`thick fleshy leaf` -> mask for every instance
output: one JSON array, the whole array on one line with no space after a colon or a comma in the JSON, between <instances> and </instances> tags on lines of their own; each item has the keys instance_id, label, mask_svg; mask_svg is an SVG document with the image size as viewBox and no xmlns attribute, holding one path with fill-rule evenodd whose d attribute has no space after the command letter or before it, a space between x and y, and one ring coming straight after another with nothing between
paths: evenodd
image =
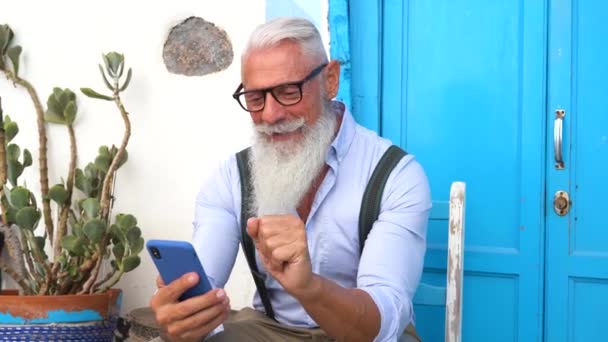
<instances>
[{"instance_id":1,"label":"thick fleshy leaf","mask_svg":"<svg viewBox=\"0 0 608 342\"><path fill-rule=\"evenodd\" d=\"M110 232L112 239L115 239L121 243L126 244L127 244L126 236L124 232L115 224L113 224L110 229Z\"/></svg>"},{"instance_id":2,"label":"thick fleshy leaf","mask_svg":"<svg viewBox=\"0 0 608 342\"><path fill-rule=\"evenodd\" d=\"M116 222L121 229L126 232L137 225L137 221L135 217L133 215L129 214L118 214L116 218Z\"/></svg>"},{"instance_id":3,"label":"thick fleshy leaf","mask_svg":"<svg viewBox=\"0 0 608 342\"><path fill-rule=\"evenodd\" d=\"M136 255L140 253L143 250L144 246L144 239L140 237L134 244L130 246L131 250L131 255Z\"/></svg>"},{"instance_id":4,"label":"thick fleshy leaf","mask_svg":"<svg viewBox=\"0 0 608 342\"><path fill-rule=\"evenodd\" d=\"M90 88L80 88L81 92L85 95L91 98L102 99L102 100L113 101L113 97L105 95L98 93Z\"/></svg>"},{"instance_id":5,"label":"thick fleshy leaf","mask_svg":"<svg viewBox=\"0 0 608 342\"><path fill-rule=\"evenodd\" d=\"M18 145L14 144L9 144L6 148L6 156L7 160L18 160L20 156L21 152L20 148Z\"/></svg>"},{"instance_id":6,"label":"thick fleshy leaf","mask_svg":"<svg viewBox=\"0 0 608 342\"><path fill-rule=\"evenodd\" d=\"M68 235L63 238L61 242L61 246L72 254L78 256L80 256L84 255L84 246L83 248L84 241L82 238L72 235Z\"/></svg>"},{"instance_id":7,"label":"thick fleshy leaf","mask_svg":"<svg viewBox=\"0 0 608 342\"><path fill-rule=\"evenodd\" d=\"M49 189L49 198L54 201L60 205L61 205L65 204L68 198L68 193L63 184L56 184Z\"/></svg>"},{"instance_id":8,"label":"thick fleshy leaf","mask_svg":"<svg viewBox=\"0 0 608 342\"><path fill-rule=\"evenodd\" d=\"M134 246L135 244L141 236L141 232L140 228L136 227L133 227L127 231L126 236L130 247Z\"/></svg>"},{"instance_id":9,"label":"thick fleshy leaf","mask_svg":"<svg viewBox=\"0 0 608 342\"><path fill-rule=\"evenodd\" d=\"M16 216L16 221L17 225L24 229L33 230L36 226L41 216L40 211L33 207L25 207L18 210Z\"/></svg>"},{"instance_id":10,"label":"thick fleshy leaf","mask_svg":"<svg viewBox=\"0 0 608 342\"><path fill-rule=\"evenodd\" d=\"M6 24L0 26L0 55L4 55L6 51L11 42L14 35L13 32L10 27Z\"/></svg>"},{"instance_id":11,"label":"thick fleshy leaf","mask_svg":"<svg viewBox=\"0 0 608 342\"><path fill-rule=\"evenodd\" d=\"M31 166L33 161L32 158L32 156L29 150L28 149L24 149L23 156L23 164L24 168L27 167Z\"/></svg>"},{"instance_id":12,"label":"thick fleshy leaf","mask_svg":"<svg viewBox=\"0 0 608 342\"><path fill-rule=\"evenodd\" d=\"M99 214L100 205L99 201L95 198L86 198L81 204L81 206L87 217L87 218L91 219L96 218Z\"/></svg>"},{"instance_id":13,"label":"thick fleshy leaf","mask_svg":"<svg viewBox=\"0 0 608 342\"><path fill-rule=\"evenodd\" d=\"M7 177L13 187L17 186L17 181L19 176L22 174L23 170L23 166L20 162L13 160L7 160Z\"/></svg>"},{"instance_id":14,"label":"thick fleshy leaf","mask_svg":"<svg viewBox=\"0 0 608 342\"><path fill-rule=\"evenodd\" d=\"M112 86L108 80L104 71L103 67L99 64L98 66L104 82L106 86L109 90L113 92L114 91L114 87Z\"/></svg>"},{"instance_id":15,"label":"thick fleshy leaf","mask_svg":"<svg viewBox=\"0 0 608 342\"><path fill-rule=\"evenodd\" d=\"M133 270L139 266L140 262L140 258L137 256L129 256L124 259L122 264L124 272L129 272Z\"/></svg>"},{"instance_id":16,"label":"thick fleshy leaf","mask_svg":"<svg viewBox=\"0 0 608 342\"><path fill-rule=\"evenodd\" d=\"M123 244L120 243L115 245L114 246L112 249L113 254L116 260L120 262L122 259L124 255L125 249Z\"/></svg>"},{"instance_id":17,"label":"thick fleshy leaf","mask_svg":"<svg viewBox=\"0 0 608 342\"><path fill-rule=\"evenodd\" d=\"M17 123L11 121L7 122L6 119L4 123L5 137L7 142L9 142L18 134L19 130Z\"/></svg>"},{"instance_id":18,"label":"thick fleshy leaf","mask_svg":"<svg viewBox=\"0 0 608 342\"><path fill-rule=\"evenodd\" d=\"M95 160L95 165L98 170L104 172L102 173L107 173L108 169L110 165L111 161L109 157L103 155L99 155Z\"/></svg>"},{"instance_id":19,"label":"thick fleshy leaf","mask_svg":"<svg viewBox=\"0 0 608 342\"><path fill-rule=\"evenodd\" d=\"M48 110L44 113L44 119L46 122L60 124L66 124L65 120L62 115L61 115L54 111Z\"/></svg>"},{"instance_id":20,"label":"thick fleshy leaf","mask_svg":"<svg viewBox=\"0 0 608 342\"><path fill-rule=\"evenodd\" d=\"M18 186L11 190L9 195L7 199L8 199L10 205L16 209L20 209L26 207L29 203L30 195L30 191L24 187Z\"/></svg>"},{"instance_id":21,"label":"thick fleshy leaf","mask_svg":"<svg viewBox=\"0 0 608 342\"><path fill-rule=\"evenodd\" d=\"M55 114L60 115L63 111L58 98L60 89L58 88L54 88L54 90L52 94L48 96L47 103L47 111L57 113Z\"/></svg>"},{"instance_id":22,"label":"thick fleshy leaf","mask_svg":"<svg viewBox=\"0 0 608 342\"><path fill-rule=\"evenodd\" d=\"M42 251L44 250L44 248L46 240L44 237L40 236L36 237L35 236L35 241L38 249Z\"/></svg>"},{"instance_id":23,"label":"thick fleshy leaf","mask_svg":"<svg viewBox=\"0 0 608 342\"><path fill-rule=\"evenodd\" d=\"M19 67L20 55L22 51L22 47L18 45L17 45L7 49L6 53L9 58L10 59L13 66L13 70L15 75L18 75Z\"/></svg>"},{"instance_id":24,"label":"thick fleshy leaf","mask_svg":"<svg viewBox=\"0 0 608 342\"><path fill-rule=\"evenodd\" d=\"M106 156L109 158L111 158L110 152L108 147L104 145L105 146L100 146L98 150L99 155Z\"/></svg>"},{"instance_id":25,"label":"thick fleshy leaf","mask_svg":"<svg viewBox=\"0 0 608 342\"><path fill-rule=\"evenodd\" d=\"M77 107L75 101L70 101L65 108L63 113L67 124L70 125L73 123L76 117Z\"/></svg>"},{"instance_id":26,"label":"thick fleshy leaf","mask_svg":"<svg viewBox=\"0 0 608 342\"><path fill-rule=\"evenodd\" d=\"M86 223L83 227L84 234L86 235L88 239L95 243L100 242L102 238L106 228L106 226L102 220L98 219L92 219Z\"/></svg>"},{"instance_id":27,"label":"thick fleshy leaf","mask_svg":"<svg viewBox=\"0 0 608 342\"><path fill-rule=\"evenodd\" d=\"M132 70L133 69L129 68L126 79L124 83L120 88L120 92L125 91L128 86L131 80L132 74Z\"/></svg>"},{"instance_id":28,"label":"thick fleshy leaf","mask_svg":"<svg viewBox=\"0 0 608 342\"><path fill-rule=\"evenodd\" d=\"M124 61L124 57L123 55L116 52L110 52L105 55L106 61L107 59L107 64L106 64L110 72L108 73L113 77L119 77L118 73L119 71L120 66Z\"/></svg>"}]
</instances>

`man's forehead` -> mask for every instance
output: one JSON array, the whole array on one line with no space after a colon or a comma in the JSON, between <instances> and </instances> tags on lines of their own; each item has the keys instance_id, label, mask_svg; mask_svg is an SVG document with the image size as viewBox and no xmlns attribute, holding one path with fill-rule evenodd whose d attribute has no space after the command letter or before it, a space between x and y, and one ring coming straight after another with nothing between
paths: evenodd
<instances>
[{"instance_id":1,"label":"man's forehead","mask_svg":"<svg viewBox=\"0 0 608 342\"><path fill-rule=\"evenodd\" d=\"M310 59L303 55L298 46L288 45L280 45L275 47L253 50L247 55L243 65L242 81L246 88L254 88L270 86L286 82L297 81L304 77L309 71L311 62Z\"/></svg>"}]
</instances>

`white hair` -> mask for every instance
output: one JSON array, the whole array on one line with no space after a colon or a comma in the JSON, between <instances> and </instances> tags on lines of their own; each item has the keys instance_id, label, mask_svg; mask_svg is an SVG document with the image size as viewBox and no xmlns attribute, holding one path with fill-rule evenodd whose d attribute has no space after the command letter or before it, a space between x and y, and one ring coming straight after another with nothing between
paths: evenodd
<instances>
[{"instance_id":1,"label":"white hair","mask_svg":"<svg viewBox=\"0 0 608 342\"><path fill-rule=\"evenodd\" d=\"M319 32L313 23L306 19L297 17L279 17L257 27L252 33L245 49L242 55L242 63L250 52L255 50L273 47L286 40L295 42L301 49L301 53L305 56L313 58L317 58L320 62L328 62L328 57Z\"/></svg>"}]
</instances>

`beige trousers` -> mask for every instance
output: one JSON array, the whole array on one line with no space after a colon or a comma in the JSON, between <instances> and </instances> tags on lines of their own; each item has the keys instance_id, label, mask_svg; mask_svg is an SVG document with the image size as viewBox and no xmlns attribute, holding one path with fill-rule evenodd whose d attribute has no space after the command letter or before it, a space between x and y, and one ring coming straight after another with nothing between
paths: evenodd
<instances>
[{"instance_id":1,"label":"beige trousers","mask_svg":"<svg viewBox=\"0 0 608 342\"><path fill-rule=\"evenodd\" d=\"M282 324L270 319L262 313L250 308L245 308L239 311L232 311L229 318L224 323L224 331L205 340L213 342L230 342L234 341L253 342L291 342L306 341L317 342L336 341L329 337L320 328L310 329L291 327ZM416 333L414 327L410 325L403 336L398 340L401 342L421 342Z\"/></svg>"}]
</instances>

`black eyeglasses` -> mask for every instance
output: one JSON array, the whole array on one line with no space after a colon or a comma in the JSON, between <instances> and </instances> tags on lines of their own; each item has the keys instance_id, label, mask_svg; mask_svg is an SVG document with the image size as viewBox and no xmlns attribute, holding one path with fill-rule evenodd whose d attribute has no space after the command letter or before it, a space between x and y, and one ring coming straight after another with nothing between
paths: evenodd
<instances>
[{"instance_id":1,"label":"black eyeglasses","mask_svg":"<svg viewBox=\"0 0 608 342\"><path fill-rule=\"evenodd\" d=\"M263 110L265 106L265 101L267 93L270 92L273 98L279 103L284 106L290 106L299 103L302 99L302 87L304 83L312 79L320 73L327 64L326 62L313 70L301 81L284 83L271 87L242 91L244 85L241 83L232 96L240 105L245 111L251 112L255 112Z\"/></svg>"}]
</instances>

